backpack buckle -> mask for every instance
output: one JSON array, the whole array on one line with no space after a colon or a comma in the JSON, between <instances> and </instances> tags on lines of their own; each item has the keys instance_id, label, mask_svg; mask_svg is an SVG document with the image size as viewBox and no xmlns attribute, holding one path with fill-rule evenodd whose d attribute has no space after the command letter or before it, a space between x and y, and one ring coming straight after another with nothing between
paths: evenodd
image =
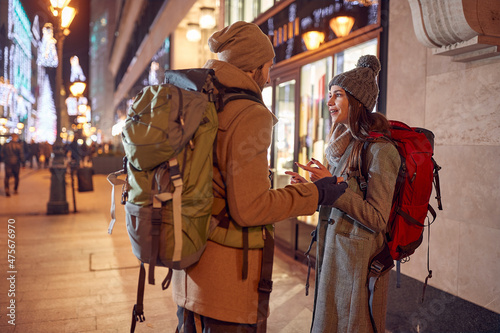
<instances>
[{"instance_id":1,"label":"backpack buckle","mask_svg":"<svg viewBox=\"0 0 500 333\"><path fill-rule=\"evenodd\" d=\"M134 307L133 311L133 315L136 321L143 322L145 321L145 318L143 310L143 305L141 304L135 304Z\"/></svg>"},{"instance_id":2,"label":"backpack buckle","mask_svg":"<svg viewBox=\"0 0 500 333\"><path fill-rule=\"evenodd\" d=\"M377 260L373 261L370 267L370 270L377 275L381 275L380 274L385 266L380 262Z\"/></svg>"},{"instance_id":3,"label":"backpack buckle","mask_svg":"<svg viewBox=\"0 0 500 333\"><path fill-rule=\"evenodd\" d=\"M121 197L121 204L124 205L125 205L127 200L128 200L128 193L127 191L123 191Z\"/></svg>"},{"instance_id":4,"label":"backpack buckle","mask_svg":"<svg viewBox=\"0 0 500 333\"><path fill-rule=\"evenodd\" d=\"M259 292L270 293L272 292L273 281L271 280L263 279L259 281L258 290Z\"/></svg>"},{"instance_id":5,"label":"backpack buckle","mask_svg":"<svg viewBox=\"0 0 500 333\"><path fill-rule=\"evenodd\" d=\"M365 181L361 181L359 185L360 188L364 193L367 189L367 182Z\"/></svg>"}]
</instances>

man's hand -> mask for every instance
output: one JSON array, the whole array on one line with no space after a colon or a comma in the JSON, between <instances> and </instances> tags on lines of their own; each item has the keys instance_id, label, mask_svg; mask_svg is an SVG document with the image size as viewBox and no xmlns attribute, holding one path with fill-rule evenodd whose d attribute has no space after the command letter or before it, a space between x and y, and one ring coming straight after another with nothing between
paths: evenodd
<instances>
[{"instance_id":1,"label":"man's hand","mask_svg":"<svg viewBox=\"0 0 500 333\"><path fill-rule=\"evenodd\" d=\"M309 182L303 177L298 174L298 173L290 171L285 171L285 175L286 174L291 176L290 180L290 184L307 183Z\"/></svg>"}]
</instances>

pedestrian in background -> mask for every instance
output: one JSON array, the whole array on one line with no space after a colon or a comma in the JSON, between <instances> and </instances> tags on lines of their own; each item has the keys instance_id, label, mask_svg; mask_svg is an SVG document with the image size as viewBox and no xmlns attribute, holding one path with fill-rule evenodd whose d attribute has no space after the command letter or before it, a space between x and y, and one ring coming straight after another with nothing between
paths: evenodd
<instances>
[{"instance_id":1,"label":"pedestrian in background","mask_svg":"<svg viewBox=\"0 0 500 333\"><path fill-rule=\"evenodd\" d=\"M379 91L376 80L381 67L378 59L370 54L359 58L356 68L336 76L329 82L329 99L327 104L332 120L332 127L328 144L325 150L326 166L314 159L306 165L298 165L309 172L313 181L333 175L346 179L348 187L344 194L331 206L321 206L316 233L317 239L316 276L313 317L311 332L318 333L331 332L354 333L375 331L370 318L367 280L371 258L383 247L386 228L392 204L392 199L400 164L400 157L394 145L387 141L371 143L368 146L362 168L367 174L366 199L358 183L359 172L363 172L359 164L361 151L371 131L390 136L389 123L381 113L372 112L376 103ZM385 323L387 304L387 291L389 274L385 274L377 281L372 308L375 325L378 332L385 332ZM295 173L289 172L292 177L291 183L299 183L306 180Z\"/></svg>"},{"instance_id":2,"label":"pedestrian in background","mask_svg":"<svg viewBox=\"0 0 500 333\"><path fill-rule=\"evenodd\" d=\"M5 195L10 198L10 192L9 185L11 177L14 177L14 194L18 194L19 178L21 164L24 163L24 153L23 144L19 140L19 136L15 133L11 135L11 139L5 144L1 152L4 163L5 172L4 187Z\"/></svg>"},{"instance_id":3,"label":"pedestrian in background","mask_svg":"<svg viewBox=\"0 0 500 333\"><path fill-rule=\"evenodd\" d=\"M209 60L203 67L213 69L218 80L223 85L253 96L254 100L240 99L228 102L218 114L219 124L215 149L213 174L214 207L223 208L212 212L217 218L205 250L198 263L182 271L173 270L173 298L178 306L179 331L193 332L196 325L205 332L265 332L272 281L261 278L261 272L267 271L267 258L262 248L252 248L251 240L263 241L267 250L267 241L273 241L272 224L290 217L313 214L319 204L332 204L347 187L346 183L338 184L333 176L315 183L293 185L280 189L271 189L268 166L267 152L272 140L272 128L278 119L262 104L262 90L269 80L270 71L275 54L269 38L253 23L237 22L211 35L208 41L211 51L217 54L219 60ZM218 237L235 231L241 243L244 231L249 233L250 245L247 250L227 243L228 237ZM272 274L272 253L270 269Z\"/></svg>"}]
</instances>

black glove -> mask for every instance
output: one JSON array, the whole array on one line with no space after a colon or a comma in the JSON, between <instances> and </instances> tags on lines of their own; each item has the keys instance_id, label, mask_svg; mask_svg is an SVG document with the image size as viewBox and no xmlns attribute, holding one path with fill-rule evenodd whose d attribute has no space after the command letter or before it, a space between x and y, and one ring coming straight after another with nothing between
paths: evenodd
<instances>
[{"instance_id":1,"label":"black glove","mask_svg":"<svg viewBox=\"0 0 500 333\"><path fill-rule=\"evenodd\" d=\"M337 176L329 177L322 178L314 182L318 190L319 196L318 201L318 205L332 205L345 191L348 186L346 182L342 182L337 184Z\"/></svg>"}]
</instances>

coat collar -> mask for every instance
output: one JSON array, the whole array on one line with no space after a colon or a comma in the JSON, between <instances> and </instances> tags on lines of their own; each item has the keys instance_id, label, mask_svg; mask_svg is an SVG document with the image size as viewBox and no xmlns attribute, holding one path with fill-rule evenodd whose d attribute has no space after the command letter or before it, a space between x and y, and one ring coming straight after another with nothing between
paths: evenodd
<instances>
[{"instance_id":1,"label":"coat collar","mask_svg":"<svg viewBox=\"0 0 500 333\"><path fill-rule=\"evenodd\" d=\"M204 68L210 68L215 70L217 78L221 84L227 87L231 87L249 90L257 94L260 99L262 99L262 93L259 87L255 81L251 78L243 71L230 63L213 59L208 60L204 66Z\"/></svg>"}]
</instances>

